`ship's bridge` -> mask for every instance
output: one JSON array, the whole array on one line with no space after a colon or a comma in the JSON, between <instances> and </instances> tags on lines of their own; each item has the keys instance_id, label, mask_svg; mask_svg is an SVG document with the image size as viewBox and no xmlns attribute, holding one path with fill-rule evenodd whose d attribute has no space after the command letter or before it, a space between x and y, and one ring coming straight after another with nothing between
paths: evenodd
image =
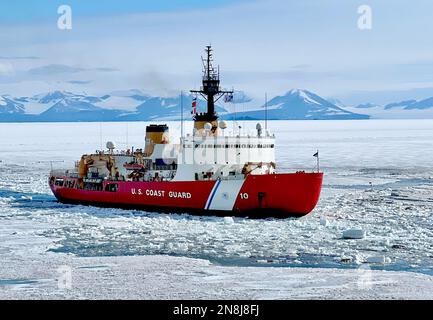
<instances>
[{"instance_id":1,"label":"ship's bridge","mask_svg":"<svg viewBox=\"0 0 433 320\"><path fill-rule=\"evenodd\" d=\"M206 137L188 136L182 139L181 146L182 151L179 155L178 163L183 164L219 164L223 165L234 164L242 164L250 162L275 162L275 138L272 136L265 137L249 136L228 136Z\"/></svg>"},{"instance_id":2,"label":"ship's bridge","mask_svg":"<svg viewBox=\"0 0 433 320\"><path fill-rule=\"evenodd\" d=\"M267 134L265 135L235 135L231 136L195 135L190 135L182 138L180 151L178 157L178 168L175 180L193 180L218 179L243 179L246 174L265 174L274 173L275 167L275 136Z\"/></svg>"}]
</instances>

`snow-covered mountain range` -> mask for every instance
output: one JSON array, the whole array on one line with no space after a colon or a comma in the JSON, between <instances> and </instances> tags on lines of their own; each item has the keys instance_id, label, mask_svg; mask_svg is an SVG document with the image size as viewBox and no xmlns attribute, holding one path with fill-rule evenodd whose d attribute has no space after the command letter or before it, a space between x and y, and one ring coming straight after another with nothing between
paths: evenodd
<instances>
[{"instance_id":1,"label":"snow-covered mountain range","mask_svg":"<svg viewBox=\"0 0 433 320\"><path fill-rule=\"evenodd\" d=\"M433 97L420 100L413 99L395 102L384 105L380 105L372 103L366 103L353 107L346 107L345 109L349 110L349 111L368 115L372 118L381 119L418 119L433 118Z\"/></svg>"},{"instance_id":2,"label":"snow-covered mountain range","mask_svg":"<svg viewBox=\"0 0 433 320\"><path fill-rule=\"evenodd\" d=\"M9 95L0 95L0 122L41 121L122 121L179 120L181 116L181 101L180 96L170 97L153 96L136 89L121 91L116 91L97 96L84 93L74 93L66 91L54 91L27 97L13 97ZM264 119L266 111L268 119L323 119L357 119L380 118L418 118L433 117L433 97L422 100L409 100L388 104L382 106L368 102L357 106L345 106L340 100L330 98L326 99L308 90L294 89L283 95L274 97L268 101L266 110L263 102L252 98L244 92L236 91L232 102L227 103L221 98L217 103L217 112L225 119ZM184 93L183 100L184 119L189 119L193 96ZM198 112L204 110L206 103L203 99L198 98Z\"/></svg>"},{"instance_id":3,"label":"snow-covered mountain range","mask_svg":"<svg viewBox=\"0 0 433 320\"><path fill-rule=\"evenodd\" d=\"M258 109L224 115L225 118L230 119L261 119L267 115L268 119L272 120L289 119L309 119L313 120L338 119L368 119L368 116L359 114L345 110L339 107L327 100L307 90L294 89L289 91L285 95L275 97L267 103L267 108L263 105Z\"/></svg>"},{"instance_id":4,"label":"snow-covered mountain range","mask_svg":"<svg viewBox=\"0 0 433 320\"><path fill-rule=\"evenodd\" d=\"M100 96L87 95L83 93L78 94L65 91L55 91L37 95L30 97L22 97L14 98L6 95L0 97L0 121L6 122L21 121L119 121L152 120L156 119L165 120L176 120L180 118L181 106L181 101L180 97L156 97L145 94L138 90L134 89L125 91L118 91L108 94ZM183 95L184 114L186 118L190 112L193 97L188 95ZM198 98L198 111L206 105L204 100ZM223 107L217 106L216 110L220 113L228 113Z\"/></svg>"}]
</instances>

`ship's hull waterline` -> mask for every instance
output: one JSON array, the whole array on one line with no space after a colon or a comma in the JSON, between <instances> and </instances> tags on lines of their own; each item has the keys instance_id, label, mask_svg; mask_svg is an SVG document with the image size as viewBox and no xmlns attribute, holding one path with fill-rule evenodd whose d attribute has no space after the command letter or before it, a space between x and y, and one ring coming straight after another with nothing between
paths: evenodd
<instances>
[{"instance_id":1,"label":"ship's hull waterline","mask_svg":"<svg viewBox=\"0 0 433 320\"><path fill-rule=\"evenodd\" d=\"M244 216L252 218L275 217L300 217L312 212L318 201L322 185L323 173L312 173L299 172L265 175L249 175L243 180L174 181L157 182L123 181L113 181L107 180L102 183L102 190L87 190L77 187L80 181L76 178L55 176L50 177L50 186L57 199L62 203L101 206L99 207L129 208L150 211L172 213L187 213L201 215L232 216ZM55 183L56 179L62 181L61 185Z\"/></svg>"}]
</instances>

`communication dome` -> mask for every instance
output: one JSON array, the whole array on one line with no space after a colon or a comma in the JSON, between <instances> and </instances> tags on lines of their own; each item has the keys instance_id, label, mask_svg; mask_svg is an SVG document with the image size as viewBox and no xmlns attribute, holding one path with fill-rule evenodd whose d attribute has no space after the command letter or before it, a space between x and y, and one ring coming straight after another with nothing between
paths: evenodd
<instances>
[{"instance_id":1,"label":"communication dome","mask_svg":"<svg viewBox=\"0 0 433 320\"><path fill-rule=\"evenodd\" d=\"M207 123L204 125L204 129L207 130L211 130L212 128L212 124L211 123Z\"/></svg>"},{"instance_id":2,"label":"communication dome","mask_svg":"<svg viewBox=\"0 0 433 320\"><path fill-rule=\"evenodd\" d=\"M227 122L223 120L219 122L219 125L220 129L226 129L227 127Z\"/></svg>"},{"instance_id":3,"label":"communication dome","mask_svg":"<svg viewBox=\"0 0 433 320\"><path fill-rule=\"evenodd\" d=\"M110 141L109 140L106 144L107 149L112 150L114 150L116 147L114 142Z\"/></svg>"}]
</instances>

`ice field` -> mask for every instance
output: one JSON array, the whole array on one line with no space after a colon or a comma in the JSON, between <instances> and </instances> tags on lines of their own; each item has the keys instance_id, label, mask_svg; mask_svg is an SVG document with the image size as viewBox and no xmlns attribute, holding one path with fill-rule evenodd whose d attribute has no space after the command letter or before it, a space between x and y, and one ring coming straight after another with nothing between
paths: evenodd
<instances>
[{"instance_id":1,"label":"ice field","mask_svg":"<svg viewBox=\"0 0 433 320\"><path fill-rule=\"evenodd\" d=\"M360 120L356 121L269 121L268 125L271 132L276 134L277 171L315 170L316 160L312 155L319 149L321 170L326 173L321 198L315 210L305 218L255 220L240 218L194 217L187 215L170 215L139 211L64 205L56 202L48 187L47 178L51 165L55 168L71 167L81 155L101 148L107 140L116 141L119 148L143 147L145 123L52 123L0 124L0 298L222 298L226 296L236 298L433 298L433 120ZM59 291L56 284L59 265L71 266L73 273L72 289ZM364 239L342 239L343 232L354 227L365 231ZM173 143L177 141L180 134L180 122L169 123ZM247 131L254 129L256 122L240 122L235 125ZM184 132L189 132L191 124L187 123ZM97 285L90 279L99 279Z\"/></svg>"}]
</instances>

